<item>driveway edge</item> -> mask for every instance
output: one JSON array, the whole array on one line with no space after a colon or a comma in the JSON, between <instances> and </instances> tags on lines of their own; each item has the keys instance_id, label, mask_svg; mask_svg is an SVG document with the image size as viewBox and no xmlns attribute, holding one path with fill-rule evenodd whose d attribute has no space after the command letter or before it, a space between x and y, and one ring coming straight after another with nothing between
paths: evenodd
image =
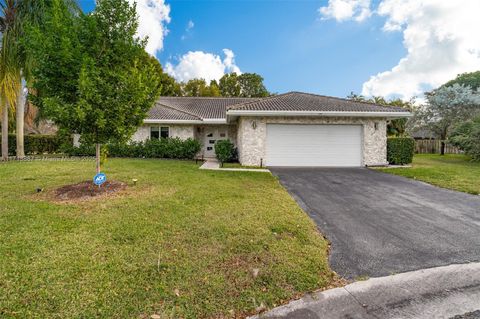
<instances>
[{"instance_id":1,"label":"driveway edge","mask_svg":"<svg viewBox=\"0 0 480 319\"><path fill-rule=\"evenodd\" d=\"M248 317L252 319L273 318L277 319L284 318L426 318L450 318L457 315L475 311L480 309L480 263L469 263L467 264L457 264L414 271L383 277L373 278L363 281L355 282L344 287L309 294L298 300L293 301L286 305L278 307L259 315Z\"/></svg>"}]
</instances>

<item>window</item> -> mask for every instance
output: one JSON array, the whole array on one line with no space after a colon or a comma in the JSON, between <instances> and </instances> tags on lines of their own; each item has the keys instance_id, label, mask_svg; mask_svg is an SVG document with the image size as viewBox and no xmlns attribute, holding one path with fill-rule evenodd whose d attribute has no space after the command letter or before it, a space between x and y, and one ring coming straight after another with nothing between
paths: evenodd
<instances>
[{"instance_id":1,"label":"window","mask_svg":"<svg viewBox=\"0 0 480 319\"><path fill-rule=\"evenodd\" d=\"M150 139L158 139L160 135L159 134L159 127L155 127L154 126L150 127Z\"/></svg>"},{"instance_id":2,"label":"window","mask_svg":"<svg viewBox=\"0 0 480 319\"><path fill-rule=\"evenodd\" d=\"M209 144L215 144L216 140L209 140Z\"/></svg>"},{"instance_id":3,"label":"window","mask_svg":"<svg viewBox=\"0 0 480 319\"><path fill-rule=\"evenodd\" d=\"M160 130L160 137L163 138L168 138L169 136L169 127L161 127Z\"/></svg>"}]
</instances>

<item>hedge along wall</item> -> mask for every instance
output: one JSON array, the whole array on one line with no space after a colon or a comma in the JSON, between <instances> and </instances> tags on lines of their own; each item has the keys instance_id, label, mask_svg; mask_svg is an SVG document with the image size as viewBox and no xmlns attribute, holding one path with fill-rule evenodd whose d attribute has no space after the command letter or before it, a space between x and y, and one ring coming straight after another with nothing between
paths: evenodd
<instances>
[{"instance_id":1,"label":"hedge along wall","mask_svg":"<svg viewBox=\"0 0 480 319\"><path fill-rule=\"evenodd\" d=\"M415 147L415 140L412 138L387 138L387 160L390 164L397 165L401 165L408 164L412 163Z\"/></svg>"},{"instance_id":2,"label":"hedge along wall","mask_svg":"<svg viewBox=\"0 0 480 319\"><path fill-rule=\"evenodd\" d=\"M45 154L52 154L61 152L61 145L68 142L71 143L68 138L57 136L59 135L24 135L24 147L26 155ZM16 134L9 134L8 139L9 151L9 155L13 156L16 155Z\"/></svg>"},{"instance_id":3,"label":"hedge along wall","mask_svg":"<svg viewBox=\"0 0 480 319\"><path fill-rule=\"evenodd\" d=\"M146 158L159 158L182 159L193 159L200 150L202 145L196 140L192 139L182 140L178 138L162 138L160 139L154 139L143 142L137 142L117 144L108 144L106 148L108 156L115 157ZM95 147L92 145L86 145L82 144L78 147L68 146L65 145L62 149L65 153L71 156L95 156Z\"/></svg>"}]
</instances>

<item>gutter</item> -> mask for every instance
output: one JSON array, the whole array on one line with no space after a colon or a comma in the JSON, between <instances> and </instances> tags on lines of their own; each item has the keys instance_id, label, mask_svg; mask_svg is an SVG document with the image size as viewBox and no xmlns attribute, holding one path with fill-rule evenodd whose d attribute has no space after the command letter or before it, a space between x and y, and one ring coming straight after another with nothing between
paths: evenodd
<instances>
[{"instance_id":1,"label":"gutter","mask_svg":"<svg viewBox=\"0 0 480 319\"><path fill-rule=\"evenodd\" d=\"M262 111L240 110L227 110L227 115L234 116L304 116L339 117L378 117L395 119L396 118L407 118L413 115L409 112L351 112L329 111L322 112L316 111Z\"/></svg>"},{"instance_id":2,"label":"gutter","mask_svg":"<svg viewBox=\"0 0 480 319\"><path fill-rule=\"evenodd\" d=\"M193 120L172 120L152 119L146 119L142 122L145 124L227 124L227 123L226 119L213 119Z\"/></svg>"}]
</instances>

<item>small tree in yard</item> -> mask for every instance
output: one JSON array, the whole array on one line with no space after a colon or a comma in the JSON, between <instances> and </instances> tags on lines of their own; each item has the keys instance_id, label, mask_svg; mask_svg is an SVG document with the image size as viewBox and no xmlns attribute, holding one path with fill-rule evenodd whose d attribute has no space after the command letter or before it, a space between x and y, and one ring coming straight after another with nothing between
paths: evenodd
<instances>
[{"instance_id":1,"label":"small tree in yard","mask_svg":"<svg viewBox=\"0 0 480 319\"><path fill-rule=\"evenodd\" d=\"M457 84L450 86L443 86L431 92L426 93L427 103L424 107L417 110L414 115L413 124L417 127L426 127L435 134L442 140L441 149L441 155L445 154L445 140L449 136L450 132L454 126L473 117L475 114L479 114L480 110L480 94L471 90L471 88L462 86Z\"/></svg>"},{"instance_id":2,"label":"small tree in yard","mask_svg":"<svg viewBox=\"0 0 480 319\"><path fill-rule=\"evenodd\" d=\"M126 0L98 0L96 8L91 14L73 16L62 6L56 6L48 21L46 30L30 30L29 42L38 62L33 70L35 80L33 86L37 93L33 101L40 109L42 115L52 120L63 130L80 134L82 143L92 143L96 145L96 171L100 173L100 150L102 144L126 141L142 123L148 111L159 95L161 90L160 77L155 65L144 50L145 41L135 37L138 26L138 21L135 6L130 6Z\"/></svg>"}]
</instances>

